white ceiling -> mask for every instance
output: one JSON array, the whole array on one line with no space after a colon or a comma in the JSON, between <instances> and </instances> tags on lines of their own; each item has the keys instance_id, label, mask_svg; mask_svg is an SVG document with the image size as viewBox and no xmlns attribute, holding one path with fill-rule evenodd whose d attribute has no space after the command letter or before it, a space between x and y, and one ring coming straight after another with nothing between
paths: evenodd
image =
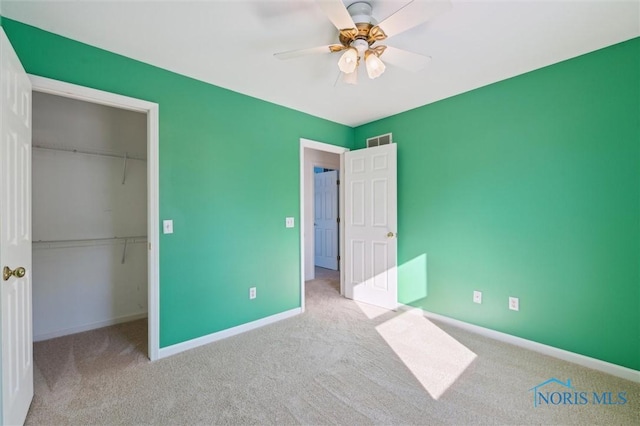
<instances>
[{"instance_id":1,"label":"white ceiling","mask_svg":"<svg viewBox=\"0 0 640 426\"><path fill-rule=\"evenodd\" d=\"M385 44L432 56L433 60L425 70L414 73L390 66L380 78L371 81L361 72L358 86L336 85L338 53L303 57L286 61L275 59L272 53L336 43L338 33L313 0L115 1L84 0L80 1L23 1L1 0L1 12L3 16L225 88L347 125L355 126L398 113L639 36L640 32L640 1L586 0L503 0L452 1L452 9L431 21L387 40ZM409 0L372 0L374 18L380 21L404 5Z\"/></svg>"}]
</instances>

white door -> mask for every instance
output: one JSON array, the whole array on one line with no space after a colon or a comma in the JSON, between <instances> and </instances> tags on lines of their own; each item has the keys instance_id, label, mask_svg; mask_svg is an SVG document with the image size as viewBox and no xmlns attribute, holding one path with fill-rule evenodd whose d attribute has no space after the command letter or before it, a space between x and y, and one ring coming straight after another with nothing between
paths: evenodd
<instances>
[{"instance_id":1,"label":"white door","mask_svg":"<svg viewBox=\"0 0 640 426\"><path fill-rule=\"evenodd\" d=\"M338 170L314 174L314 220L315 264L317 266L334 270L338 270Z\"/></svg>"},{"instance_id":2,"label":"white door","mask_svg":"<svg viewBox=\"0 0 640 426\"><path fill-rule=\"evenodd\" d=\"M6 425L23 424L33 396L33 360L31 278L31 123L31 84L4 32L0 29L0 80L1 84L0 115L0 266L4 271L0 284L1 333L2 423Z\"/></svg>"},{"instance_id":3,"label":"white door","mask_svg":"<svg viewBox=\"0 0 640 426\"><path fill-rule=\"evenodd\" d=\"M343 176L345 196L345 279L346 283L345 292L346 297L359 301L395 310L397 306L397 222L396 201L397 197L396 170L396 144L382 146L346 152L344 156L345 167Z\"/></svg>"}]
</instances>

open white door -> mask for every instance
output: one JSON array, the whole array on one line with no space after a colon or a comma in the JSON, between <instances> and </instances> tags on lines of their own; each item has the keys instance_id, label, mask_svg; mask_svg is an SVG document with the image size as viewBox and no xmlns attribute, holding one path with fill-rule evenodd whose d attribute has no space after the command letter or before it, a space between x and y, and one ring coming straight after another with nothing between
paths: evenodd
<instances>
[{"instance_id":1,"label":"open white door","mask_svg":"<svg viewBox=\"0 0 640 426\"><path fill-rule=\"evenodd\" d=\"M396 143L382 146L346 152L344 156L345 226L345 294L348 298L394 310L397 308L397 186Z\"/></svg>"},{"instance_id":2,"label":"open white door","mask_svg":"<svg viewBox=\"0 0 640 426\"><path fill-rule=\"evenodd\" d=\"M338 270L338 171L334 170L326 172L314 174L314 219L315 265L332 270Z\"/></svg>"},{"instance_id":3,"label":"open white door","mask_svg":"<svg viewBox=\"0 0 640 426\"><path fill-rule=\"evenodd\" d=\"M31 84L4 32L0 28L0 79L1 83L0 114L0 265L4 272L0 284L1 335L2 425L23 425L33 396L32 310L31 229Z\"/></svg>"}]
</instances>

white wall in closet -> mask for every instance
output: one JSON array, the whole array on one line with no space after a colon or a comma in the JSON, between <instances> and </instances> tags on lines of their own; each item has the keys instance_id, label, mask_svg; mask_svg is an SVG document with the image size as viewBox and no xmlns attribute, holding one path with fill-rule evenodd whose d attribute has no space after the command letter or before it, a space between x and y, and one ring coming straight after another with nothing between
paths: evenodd
<instances>
[{"instance_id":1,"label":"white wall in closet","mask_svg":"<svg viewBox=\"0 0 640 426\"><path fill-rule=\"evenodd\" d=\"M146 115L138 113L52 95L33 92L33 294L34 340L42 340L147 316L147 261L146 238L147 228Z\"/></svg>"}]
</instances>

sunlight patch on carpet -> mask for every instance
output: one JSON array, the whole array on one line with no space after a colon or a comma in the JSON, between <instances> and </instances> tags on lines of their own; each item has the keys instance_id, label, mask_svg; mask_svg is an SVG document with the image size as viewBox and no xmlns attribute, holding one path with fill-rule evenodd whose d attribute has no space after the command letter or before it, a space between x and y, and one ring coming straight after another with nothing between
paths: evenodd
<instances>
[{"instance_id":1,"label":"sunlight patch on carpet","mask_svg":"<svg viewBox=\"0 0 640 426\"><path fill-rule=\"evenodd\" d=\"M421 310L415 309L403 313L377 326L376 329L386 342L431 396L437 400L448 390L475 359L478 356L423 316Z\"/></svg>"},{"instance_id":2,"label":"sunlight patch on carpet","mask_svg":"<svg viewBox=\"0 0 640 426\"><path fill-rule=\"evenodd\" d=\"M353 300L355 303L365 315L369 319L373 319L377 317L382 315L387 314L392 311L388 309L365 303Z\"/></svg>"}]
</instances>

